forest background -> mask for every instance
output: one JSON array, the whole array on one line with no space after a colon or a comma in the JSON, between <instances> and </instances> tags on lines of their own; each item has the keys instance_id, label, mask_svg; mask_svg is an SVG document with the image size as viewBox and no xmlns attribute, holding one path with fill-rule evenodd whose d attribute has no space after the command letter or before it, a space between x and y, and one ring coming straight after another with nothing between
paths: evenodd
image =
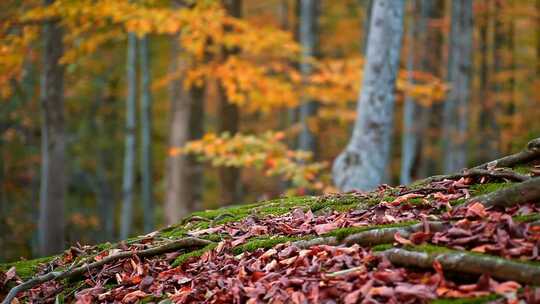
<instances>
[{"instance_id":1,"label":"forest background","mask_svg":"<svg viewBox=\"0 0 540 304\"><path fill-rule=\"evenodd\" d=\"M11 0L0 4L0 261L50 254L76 242L91 243L123 239L174 223L192 211L279 197L283 195L310 195L341 190L332 183L331 164L347 144L357 116L356 109L362 77L373 0L344 0L334 1L290 0L111 1L101 0L61 1ZM540 135L540 1L520 0L410 0L405 2L399 66L393 111L389 158L383 181L389 184L408 183L415 179L456 170L521 149L529 139ZM464 21L456 16L456 2L472 17L463 53L452 53L453 29ZM468 80L465 87L456 85L447 76L455 58L471 58L462 69ZM444 116L448 105L457 105L455 121ZM448 132L458 127L458 135Z\"/></svg>"}]
</instances>

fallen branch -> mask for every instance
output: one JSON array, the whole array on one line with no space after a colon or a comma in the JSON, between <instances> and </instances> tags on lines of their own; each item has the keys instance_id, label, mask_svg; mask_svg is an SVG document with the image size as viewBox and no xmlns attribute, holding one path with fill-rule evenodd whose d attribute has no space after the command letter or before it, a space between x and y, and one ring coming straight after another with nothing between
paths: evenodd
<instances>
[{"instance_id":1,"label":"fallen branch","mask_svg":"<svg viewBox=\"0 0 540 304\"><path fill-rule=\"evenodd\" d=\"M438 261L445 270L479 275L483 274L487 274L495 278L515 281L523 283L536 285L540 284L540 267L534 265L518 262L497 257L456 251L437 253L429 253L398 248L392 248L379 253L385 257L392 263L404 266L411 266L425 268L431 268L434 261Z\"/></svg>"},{"instance_id":2,"label":"fallen branch","mask_svg":"<svg viewBox=\"0 0 540 304\"><path fill-rule=\"evenodd\" d=\"M504 207L508 207L523 203L531 202L540 200L540 177L536 177L528 180L502 189L476 197L469 198L466 203L479 202L488 207L495 206Z\"/></svg>"},{"instance_id":3,"label":"fallen branch","mask_svg":"<svg viewBox=\"0 0 540 304\"><path fill-rule=\"evenodd\" d=\"M537 138L530 141L529 142L526 149L517 153L507 156L501 158L475 167L475 169L501 168L502 167L513 167L517 165L527 163L531 161L536 159L540 159L540 138Z\"/></svg>"},{"instance_id":4,"label":"fallen branch","mask_svg":"<svg viewBox=\"0 0 540 304\"><path fill-rule=\"evenodd\" d=\"M478 168L473 168L471 169L465 169L460 173L441 175L432 176L422 180L418 183L429 183L434 182L441 181L446 179L455 180L466 177L488 177L505 179L519 182L526 181L532 177L526 175L520 174L511 170L505 169L490 170Z\"/></svg>"},{"instance_id":5,"label":"fallen branch","mask_svg":"<svg viewBox=\"0 0 540 304\"><path fill-rule=\"evenodd\" d=\"M341 244L349 246L355 244L362 246L373 246L381 244L385 244L394 242L394 236L397 232L403 237L408 237L413 233L423 231L426 225L423 223L418 223L409 226L399 227L390 227L378 228L360 232L348 236L341 240L333 236L321 237L309 240L303 240L294 242L293 245L303 249L318 245L330 245L335 246ZM443 231L448 224L441 222L427 222L430 232L438 232Z\"/></svg>"},{"instance_id":6,"label":"fallen branch","mask_svg":"<svg viewBox=\"0 0 540 304\"><path fill-rule=\"evenodd\" d=\"M92 263L81 265L81 266L63 271L53 271L43 275L35 277L12 288L1 304L10 304L17 294L30 289L38 285L52 280L76 277L89 271L120 259L132 257L132 256L145 257L153 256L181 249L185 248L202 247L212 243L211 241L190 237L179 239L162 245L147 249L138 251L126 251L107 256L100 260Z\"/></svg>"}]
</instances>

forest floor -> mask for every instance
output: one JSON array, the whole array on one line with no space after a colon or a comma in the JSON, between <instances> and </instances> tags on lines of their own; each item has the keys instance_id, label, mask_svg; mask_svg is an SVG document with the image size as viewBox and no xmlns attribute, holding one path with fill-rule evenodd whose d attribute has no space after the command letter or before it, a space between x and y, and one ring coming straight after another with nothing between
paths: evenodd
<instances>
[{"instance_id":1,"label":"forest floor","mask_svg":"<svg viewBox=\"0 0 540 304\"><path fill-rule=\"evenodd\" d=\"M98 302L145 303L436 303L540 303L540 268L540 199L531 199L521 186L540 180L538 161L511 168L464 171L460 174L434 177L406 186L391 187L384 185L374 191L281 199L194 213L176 225L148 234L113 244L107 243L94 246L74 246L58 256L0 265L0 299L5 297L10 289L19 285L14 302L61 303L94 303Z\"/></svg>"}]
</instances>

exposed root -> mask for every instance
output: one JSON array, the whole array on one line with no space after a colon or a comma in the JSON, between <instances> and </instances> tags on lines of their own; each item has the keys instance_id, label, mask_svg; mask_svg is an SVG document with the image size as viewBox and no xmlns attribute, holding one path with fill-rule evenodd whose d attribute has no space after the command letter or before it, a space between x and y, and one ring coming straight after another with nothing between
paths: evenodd
<instances>
[{"instance_id":1,"label":"exposed root","mask_svg":"<svg viewBox=\"0 0 540 304\"><path fill-rule=\"evenodd\" d=\"M527 284L537 285L540 284L540 267L497 257L470 253L458 251L454 251L438 253L431 253L418 251L414 251L398 248L394 248L382 251L379 255L383 255L393 263L404 266L409 266L425 268L432 268L434 261L438 261L445 270L479 275L486 274L498 279L515 281Z\"/></svg>"},{"instance_id":2,"label":"exposed root","mask_svg":"<svg viewBox=\"0 0 540 304\"><path fill-rule=\"evenodd\" d=\"M467 203L478 202L482 203L486 207L496 206L503 207L508 207L523 203L538 201L540 201L540 177L535 177L523 182L483 195L468 199Z\"/></svg>"}]
</instances>

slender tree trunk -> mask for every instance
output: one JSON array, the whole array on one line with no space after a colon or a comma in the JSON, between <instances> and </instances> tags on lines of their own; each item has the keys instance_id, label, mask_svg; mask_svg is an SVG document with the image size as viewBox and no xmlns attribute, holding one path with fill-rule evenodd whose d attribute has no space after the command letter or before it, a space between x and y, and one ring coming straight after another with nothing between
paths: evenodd
<instances>
[{"instance_id":1,"label":"slender tree trunk","mask_svg":"<svg viewBox=\"0 0 540 304\"><path fill-rule=\"evenodd\" d=\"M317 56L318 40L318 27L317 23L319 12L319 2L316 0L300 0L300 17L299 38L302 49L302 61L300 65L300 70L306 84L312 71L312 65L309 60ZM316 156L317 146L317 140L315 134L309 129L309 119L316 116L318 106L316 101L312 100L308 100L304 98L299 110L299 121L301 125L301 131L299 135L298 145L298 149L313 152Z\"/></svg>"},{"instance_id":2,"label":"slender tree trunk","mask_svg":"<svg viewBox=\"0 0 540 304\"><path fill-rule=\"evenodd\" d=\"M438 168L438 160L437 156L441 154L440 148L441 136L441 131L442 103L433 101L432 103L422 106L419 115L421 135L421 145L418 155L418 167L416 173L417 177L426 177L441 172ZM439 20L443 19L445 0L421 0L421 11L423 26L425 33L422 38L422 59L419 64L421 65L421 70L442 79L441 66L443 36L441 29L430 26L431 20Z\"/></svg>"},{"instance_id":3,"label":"slender tree trunk","mask_svg":"<svg viewBox=\"0 0 540 304\"><path fill-rule=\"evenodd\" d=\"M455 0L451 2L452 8L452 16L448 70L448 78L451 88L444 106L444 113L443 122L445 145L445 172L454 172L467 166L467 142L468 120L468 107L470 95L470 83L472 48L472 0Z\"/></svg>"},{"instance_id":4,"label":"slender tree trunk","mask_svg":"<svg viewBox=\"0 0 540 304\"><path fill-rule=\"evenodd\" d=\"M488 88L489 78L488 45L489 44L488 35L489 22L490 18L489 9L489 2L485 2L486 7L479 25L480 51L480 69L479 73L480 77L479 81L480 89L480 97L481 109L479 117L481 131L480 144L478 148L479 156L478 162L483 163L496 158L494 154L493 144L497 139L493 137L492 127L495 122L495 113L490 109L493 109L493 101L489 93L489 86Z\"/></svg>"},{"instance_id":5,"label":"slender tree trunk","mask_svg":"<svg viewBox=\"0 0 540 304\"><path fill-rule=\"evenodd\" d=\"M219 133L227 132L232 135L237 134L239 127L239 121L240 115L238 106L230 102L224 89L220 83L218 91L218 97L219 103L218 107L219 115L218 129ZM239 203L241 199L241 178L239 169L231 167L219 167L219 174L221 198L221 202L225 205L235 203ZM241 18L242 0L224 0L223 2L228 14L234 17ZM224 61L229 56L237 52L237 51L224 50Z\"/></svg>"},{"instance_id":6,"label":"slender tree trunk","mask_svg":"<svg viewBox=\"0 0 540 304\"><path fill-rule=\"evenodd\" d=\"M60 26L52 21L47 21L44 26L43 32L44 48L43 67L41 88L42 121L42 161L40 195L40 212L38 228L40 255L48 255L56 253L64 249L64 203L67 189L66 168L66 148L63 87L64 67L58 63L63 53L63 32ZM44 0L45 5L53 4L53 0Z\"/></svg>"},{"instance_id":7,"label":"slender tree trunk","mask_svg":"<svg viewBox=\"0 0 540 304\"><path fill-rule=\"evenodd\" d=\"M141 197L142 201L144 218L144 232L149 232L154 230L154 215L153 188L152 145L152 108L151 81L150 69L151 71L149 48L147 35L139 40L140 71L141 75L140 98L140 117L141 121L140 136L141 148L140 153L140 167L142 179Z\"/></svg>"},{"instance_id":8,"label":"slender tree trunk","mask_svg":"<svg viewBox=\"0 0 540 304\"><path fill-rule=\"evenodd\" d=\"M202 164L192 156L181 155L171 153L168 158L166 173L166 185L165 216L166 224L175 224L183 217L196 210L201 209L202 189ZM203 132L204 96L204 89L199 87L185 88L184 83L184 77L179 78L170 84L171 112L169 143L170 148L176 148L184 146L187 141L200 138ZM181 57L178 42L178 37L174 37L172 42L171 59L171 72L184 74L188 67L186 61Z\"/></svg>"},{"instance_id":9,"label":"slender tree trunk","mask_svg":"<svg viewBox=\"0 0 540 304\"><path fill-rule=\"evenodd\" d=\"M333 168L333 176L335 184L342 190L347 191L353 189L367 190L372 189L382 182L388 162L393 119L395 81L398 69L403 27L404 1L386 0L374 0L367 50L367 61L364 70L363 82L357 108L357 117L351 139L347 147L335 160Z\"/></svg>"},{"instance_id":10,"label":"slender tree trunk","mask_svg":"<svg viewBox=\"0 0 540 304\"><path fill-rule=\"evenodd\" d=\"M136 67L137 39L134 33L128 33L127 60L127 64L126 68L127 78L126 120L125 143L122 192L123 194L121 220L120 239L128 238L132 231L134 191L135 173L136 141L135 135L136 129L136 92L137 82Z\"/></svg>"},{"instance_id":11,"label":"slender tree trunk","mask_svg":"<svg viewBox=\"0 0 540 304\"><path fill-rule=\"evenodd\" d=\"M419 139L419 126L417 116L420 110L419 106L413 98L409 95L407 95L405 101L403 112L402 145L401 148L401 161L400 184L407 184L411 183L414 163L418 153ZM407 63L407 69L409 73L408 82L413 83L412 73L416 69L415 58L416 43L415 39L418 39L422 22L420 19L423 17L415 18L417 14L414 14L418 7L418 1L415 0L411 1L413 15L410 22L407 38L409 45Z\"/></svg>"}]
</instances>

